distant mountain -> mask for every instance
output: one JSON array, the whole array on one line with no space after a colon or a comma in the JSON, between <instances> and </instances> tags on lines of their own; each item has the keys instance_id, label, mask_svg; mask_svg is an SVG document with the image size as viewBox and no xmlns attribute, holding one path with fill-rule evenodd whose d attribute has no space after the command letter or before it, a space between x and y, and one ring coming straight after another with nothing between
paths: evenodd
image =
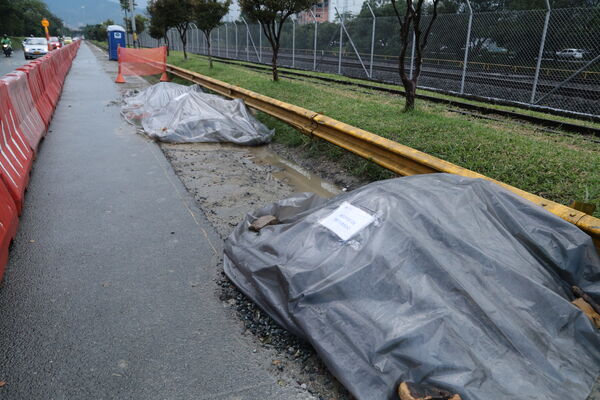
<instances>
[{"instance_id":1,"label":"distant mountain","mask_svg":"<svg viewBox=\"0 0 600 400\"><path fill-rule=\"evenodd\" d=\"M60 18L70 27L75 28L83 25L100 23L108 19L112 19L117 24L123 25L123 17L118 0L45 0L49 10ZM137 5L136 14L145 14L146 0L136 0Z\"/></svg>"}]
</instances>

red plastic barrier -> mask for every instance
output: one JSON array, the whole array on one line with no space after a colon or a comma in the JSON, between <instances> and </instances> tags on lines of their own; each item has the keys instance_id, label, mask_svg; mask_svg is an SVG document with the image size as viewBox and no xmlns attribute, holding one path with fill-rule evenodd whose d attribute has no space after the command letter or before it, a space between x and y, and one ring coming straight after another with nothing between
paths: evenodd
<instances>
[{"instance_id":1,"label":"red plastic barrier","mask_svg":"<svg viewBox=\"0 0 600 400\"><path fill-rule=\"evenodd\" d=\"M22 211L25 193L34 157L34 152L47 129L62 89L64 79L80 46L78 41L19 68L14 72L0 78L0 279L2 278L8 258L9 245L16 233L18 225L18 217Z\"/></svg>"},{"instance_id":2,"label":"red plastic barrier","mask_svg":"<svg viewBox=\"0 0 600 400\"><path fill-rule=\"evenodd\" d=\"M148 49L135 49L120 47L118 49L118 60L119 66L118 75L115 82L120 83L126 83L122 75L145 76L162 74L160 81L168 81L166 73L166 46L161 47Z\"/></svg>"},{"instance_id":3,"label":"red plastic barrier","mask_svg":"<svg viewBox=\"0 0 600 400\"><path fill-rule=\"evenodd\" d=\"M37 60L31 62L39 65L40 70L43 80L47 96L51 102L54 109L58 102L59 97L61 92L61 88L56 77L54 73L53 67L51 63L46 60L48 60L47 55Z\"/></svg>"},{"instance_id":4,"label":"red plastic barrier","mask_svg":"<svg viewBox=\"0 0 600 400\"><path fill-rule=\"evenodd\" d=\"M29 85L34 103L44 122L47 130L53 114L54 108L50 99L47 94L39 64L35 63L29 63L17 69L24 72L27 76Z\"/></svg>"},{"instance_id":5,"label":"red plastic barrier","mask_svg":"<svg viewBox=\"0 0 600 400\"><path fill-rule=\"evenodd\" d=\"M22 71L16 71L6 75L0 79L0 83L4 83L8 89L9 96L16 115L15 116L20 131L25 134L31 148L36 151L39 143L46 131L46 125L41 117L39 112L36 108L28 82L27 75Z\"/></svg>"},{"instance_id":6,"label":"red plastic barrier","mask_svg":"<svg viewBox=\"0 0 600 400\"><path fill-rule=\"evenodd\" d=\"M25 190L29 180L29 175L33 161L33 153L28 144L25 136L20 129L17 120L17 114L10 99L8 87L4 81L0 81L0 173L1 179L10 193L15 203L18 213L21 213L24 197Z\"/></svg>"},{"instance_id":7,"label":"red plastic barrier","mask_svg":"<svg viewBox=\"0 0 600 400\"><path fill-rule=\"evenodd\" d=\"M16 234L19 222L18 217L17 210L12 198L7 189L1 181L0 184L0 282L4 274L6 264L8 260L9 246Z\"/></svg>"}]
</instances>

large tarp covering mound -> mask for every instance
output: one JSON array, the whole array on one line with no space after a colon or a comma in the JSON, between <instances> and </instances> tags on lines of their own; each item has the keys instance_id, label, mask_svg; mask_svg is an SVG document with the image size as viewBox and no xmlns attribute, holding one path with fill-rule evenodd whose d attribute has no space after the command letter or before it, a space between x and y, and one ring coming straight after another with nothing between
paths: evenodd
<instances>
[{"instance_id":1,"label":"large tarp covering mound","mask_svg":"<svg viewBox=\"0 0 600 400\"><path fill-rule=\"evenodd\" d=\"M274 133L253 117L244 103L241 99L227 100L219 96L205 93L197 85L189 86L166 82L161 82L129 96L125 97L123 106L121 111L126 120L141 127L147 135L160 141L180 143L199 142L228 142L243 145L257 145L269 143Z\"/></svg>"},{"instance_id":2,"label":"large tarp covering mound","mask_svg":"<svg viewBox=\"0 0 600 400\"><path fill-rule=\"evenodd\" d=\"M491 182L445 174L430 174L377 182L327 201L307 192L278 202L247 216L226 241L224 271L239 288L284 327L309 341L341 382L359 399L397 399L395 391L401 381L431 385L461 395L463 400L524 399L585 400L600 371L600 334L587 317L573 305L570 285L578 285L596 301L600 300L600 261L590 237L572 225ZM258 216L275 215L280 222L254 233L248 227Z\"/></svg>"}]
</instances>

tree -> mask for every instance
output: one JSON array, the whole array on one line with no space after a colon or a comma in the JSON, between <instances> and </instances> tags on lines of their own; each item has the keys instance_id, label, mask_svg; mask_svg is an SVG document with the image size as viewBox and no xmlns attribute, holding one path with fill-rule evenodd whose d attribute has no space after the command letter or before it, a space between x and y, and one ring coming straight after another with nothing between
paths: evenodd
<instances>
[{"instance_id":1,"label":"tree","mask_svg":"<svg viewBox=\"0 0 600 400\"><path fill-rule=\"evenodd\" d=\"M405 111L411 111L414 109L417 84L421 72L423 53L426 47L429 36L434 23L437 17L437 8L440 0L432 0L431 8L432 13L426 22L422 21L425 11L423 6L426 0L391 0L394 11L400 25L400 36L401 46L399 60L399 72L406 94ZM415 57L414 61L415 67L412 78L408 75L405 63L407 51L412 38L414 38L415 50ZM405 8L402 12L402 6L397 3L402 1ZM420 25L425 22L425 29Z\"/></svg>"},{"instance_id":2,"label":"tree","mask_svg":"<svg viewBox=\"0 0 600 400\"><path fill-rule=\"evenodd\" d=\"M282 28L287 19L293 14L306 10L319 2L319 0L239 0L239 4L242 12L246 14L251 20L260 22L262 29L270 44L272 49L272 72L274 81L278 81L278 77L277 62L281 36Z\"/></svg>"},{"instance_id":3,"label":"tree","mask_svg":"<svg viewBox=\"0 0 600 400\"><path fill-rule=\"evenodd\" d=\"M36 36L43 36L43 31L40 22L43 17L47 18L50 22L50 35L58 35L65 30L62 20L50 12L44 2L39 0L0 0L0 34L7 34L13 36L28 36L32 34Z\"/></svg>"},{"instance_id":4,"label":"tree","mask_svg":"<svg viewBox=\"0 0 600 400\"><path fill-rule=\"evenodd\" d=\"M135 17L136 33L139 35L145 31L148 20L145 16L144 16L140 14L136 14Z\"/></svg>"},{"instance_id":5,"label":"tree","mask_svg":"<svg viewBox=\"0 0 600 400\"><path fill-rule=\"evenodd\" d=\"M167 34L170 27L168 23L166 11L162 0L149 0L147 7L147 11L150 16L150 21L149 32L150 36L157 40L164 39L167 47L167 55L169 55L170 47L169 39Z\"/></svg>"},{"instance_id":6,"label":"tree","mask_svg":"<svg viewBox=\"0 0 600 400\"><path fill-rule=\"evenodd\" d=\"M223 4L217 0L194 0L193 5L193 13L196 24L200 30L204 33L207 43L209 62L210 68L213 68L213 61L212 63L210 36L212 30L219 26L223 17L229 12L229 8L231 4L231 0L226 0Z\"/></svg>"},{"instance_id":7,"label":"tree","mask_svg":"<svg viewBox=\"0 0 600 400\"><path fill-rule=\"evenodd\" d=\"M178 32L182 43L184 58L187 59L187 52L186 48L187 42L187 33L189 26L193 19L193 12L192 0L159 0L158 3L162 3L162 11L159 11L164 14L165 22L168 27L174 27Z\"/></svg>"}]
</instances>

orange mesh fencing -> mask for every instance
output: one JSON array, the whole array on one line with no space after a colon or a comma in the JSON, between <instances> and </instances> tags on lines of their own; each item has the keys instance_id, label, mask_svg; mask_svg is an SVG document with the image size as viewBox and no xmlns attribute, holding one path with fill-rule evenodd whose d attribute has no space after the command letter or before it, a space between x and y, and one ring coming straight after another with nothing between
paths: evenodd
<instances>
[{"instance_id":1,"label":"orange mesh fencing","mask_svg":"<svg viewBox=\"0 0 600 400\"><path fill-rule=\"evenodd\" d=\"M137 49L121 47L118 48L118 56L119 70L116 83L125 83L123 75L136 76L145 76L158 74L162 74L160 81L167 81L166 68L166 55L167 49L165 45L161 47L146 49Z\"/></svg>"}]
</instances>

